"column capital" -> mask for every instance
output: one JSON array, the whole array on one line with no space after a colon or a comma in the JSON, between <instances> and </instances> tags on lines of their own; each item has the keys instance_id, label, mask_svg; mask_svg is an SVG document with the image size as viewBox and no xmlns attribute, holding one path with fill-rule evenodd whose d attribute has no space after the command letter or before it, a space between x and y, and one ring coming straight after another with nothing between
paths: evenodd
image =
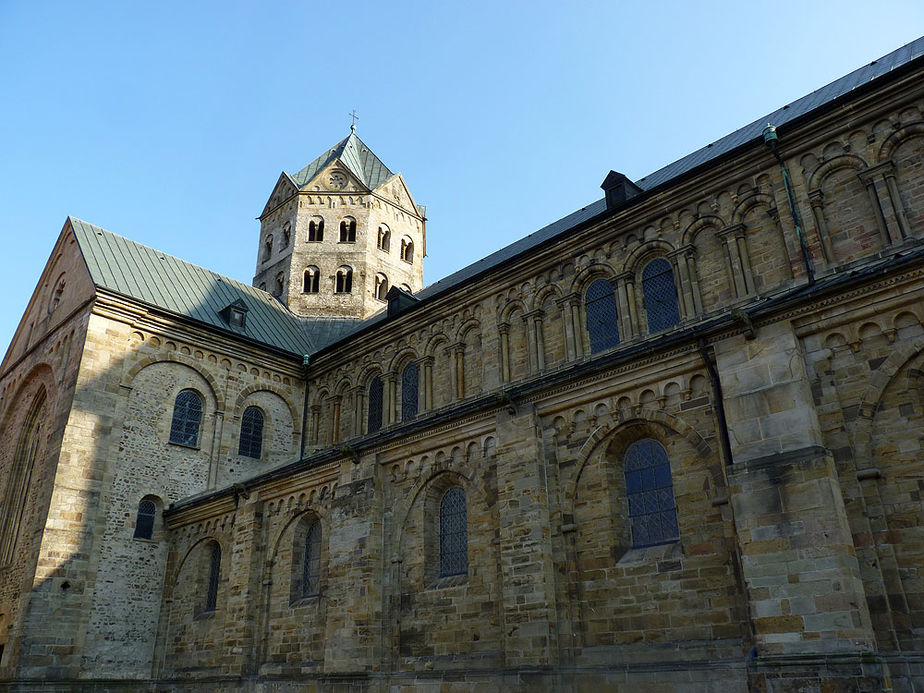
<instances>
[{"instance_id":1,"label":"column capital","mask_svg":"<svg viewBox=\"0 0 924 693\"><path fill-rule=\"evenodd\" d=\"M824 202L824 195L823 191L819 188L808 192L808 195L810 203L813 208L819 208L823 206Z\"/></svg>"},{"instance_id":2,"label":"column capital","mask_svg":"<svg viewBox=\"0 0 924 693\"><path fill-rule=\"evenodd\" d=\"M741 223L728 226L718 231L717 235L725 241L727 242L732 237L736 238L745 236L746 229L745 225Z\"/></svg>"}]
</instances>

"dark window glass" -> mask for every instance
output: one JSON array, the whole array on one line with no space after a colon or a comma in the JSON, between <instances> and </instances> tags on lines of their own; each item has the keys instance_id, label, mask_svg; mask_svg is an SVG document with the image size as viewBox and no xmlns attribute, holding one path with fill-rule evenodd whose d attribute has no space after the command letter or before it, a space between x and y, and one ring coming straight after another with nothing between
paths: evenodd
<instances>
[{"instance_id":1,"label":"dark window glass","mask_svg":"<svg viewBox=\"0 0 924 693\"><path fill-rule=\"evenodd\" d=\"M259 408L253 406L246 408L242 416L239 446L239 455L246 456L257 459L261 458L264 420L263 414Z\"/></svg>"},{"instance_id":2,"label":"dark window glass","mask_svg":"<svg viewBox=\"0 0 924 693\"><path fill-rule=\"evenodd\" d=\"M137 513L135 530L133 538L152 539L156 514L156 506L152 501L144 499L140 501Z\"/></svg>"},{"instance_id":3,"label":"dark window glass","mask_svg":"<svg viewBox=\"0 0 924 693\"><path fill-rule=\"evenodd\" d=\"M210 557L206 597L204 607L204 612L212 612L216 610L220 575L221 550L219 544L213 543Z\"/></svg>"},{"instance_id":4,"label":"dark window glass","mask_svg":"<svg viewBox=\"0 0 924 693\"><path fill-rule=\"evenodd\" d=\"M198 437L202 414L202 401L198 394L191 390L182 390L175 401L169 441L190 446L197 446Z\"/></svg>"},{"instance_id":5,"label":"dark window glass","mask_svg":"<svg viewBox=\"0 0 924 693\"><path fill-rule=\"evenodd\" d=\"M402 421L409 421L416 417L418 413L419 370L419 368L417 364L412 362L407 365L402 372L402 406L401 415Z\"/></svg>"},{"instance_id":6,"label":"dark window glass","mask_svg":"<svg viewBox=\"0 0 924 693\"><path fill-rule=\"evenodd\" d=\"M302 597L317 595L319 590L320 566L321 530L319 522L314 522L307 531L305 541L302 582Z\"/></svg>"},{"instance_id":7,"label":"dark window glass","mask_svg":"<svg viewBox=\"0 0 924 693\"><path fill-rule=\"evenodd\" d=\"M344 267L338 270L336 277L336 285L335 289L337 293L350 293L352 289L352 269Z\"/></svg>"},{"instance_id":8,"label":"dark window glass","mask_svg":"<svg viewBox=\"0 0 924 693\"><path fill-rule=\"evenodd\" d=\"M309 221L308 238L309 242L319 242L323 240L324 220L313 220Z\"/></svg>"},{"instance_id":9,"label":"dark window glass","mask_svg":"<svg viewBox=\"0 0 924 693\"><path fill-rule=\"evenodd\" d=\"M356 219L348 218L340 222L340 242L346 242L351 243L355 242L356 232Z\"/></svg>"},{"instance_id":10,"label":"dark window glass","mask_svg":"<svg viewBox=\"0 0 924 693\"><path fill-rule=\"evenodd\" d=\"M460 487L454 486L445 493L440 504L440 577L464 574L468 573L467 524L466 499L464 490Z\"/></svg>"},{"instance_id":11,"label":"dark window glass","mask_svg":"<svg viewBox=\"0 0 924 693\"><path fill-rule=\"evenodd\" d=\"M661 257L649 263L642 272L642 287L649 332L651 334L667 329L679 323L680 319L677 295L672 269L670 263Z\"/></svg>"},{"instance_id":12,"label":"dark window glass","mask_svg":"<svg viewBox=\"0 0 924 693\"><path fill-rule=\"evenodd\" d=\"M381 428L382 422L383 398L383 383L380 377L376 376L370 384L369 391L368 420L368 432L372 433L377 431Z\"/></svg>"},{"instance_id":13,"label":"dark window glass","mask_svg":"<svg viewBox=\"0 0 924 693\"><path fill-rule=\"evenodd\" d=\"M318 293L319 289L319 270L315 267L310 267L305 270L303 280L303 293Z\"/></svg>"},{"instance_id":14,"label":"dark window glass","mask_svg":"<svg viewBox=\"0 0 924 693\"><path fill-rule=\"evenodd\" d=\"M618 316L617 305L613 288L609 281L599 278L590 285L585 295L585 309L588 333L590 338L591 352L595 353L618 345L620 340L618 325Z\"/></svg>"},{"instance_id":15,"label":"dark window glass","mask_svg":"<svg viewBox=\"0 0 924 693\"><path fill-rule=\"evenodd\" d=\"M626 453L625 462L626 493L629 509L633 547L642 547L666 543L677 540L679 536L677 513L673 492L670 464L666 450L659 442L651 439L643 439L631 445Z\"/></svg>"}]
</instances>

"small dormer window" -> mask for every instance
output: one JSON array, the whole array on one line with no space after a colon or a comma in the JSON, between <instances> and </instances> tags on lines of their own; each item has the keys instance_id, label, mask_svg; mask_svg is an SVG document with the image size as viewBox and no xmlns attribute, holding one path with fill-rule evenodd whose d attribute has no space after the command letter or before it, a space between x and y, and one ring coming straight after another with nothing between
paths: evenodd
<instances>
[{"instance_id":1,"label":"small dormer window","mask_svg":"<svg viewBox=\"0 0 924 693\"><path fill-rule=\"evenodd\" d=\"M242 300L238 299L224 308L219 314L231 328L242 330L246 328L246 322L248 309L244 304Z\"/></svg>"}]
</instances>

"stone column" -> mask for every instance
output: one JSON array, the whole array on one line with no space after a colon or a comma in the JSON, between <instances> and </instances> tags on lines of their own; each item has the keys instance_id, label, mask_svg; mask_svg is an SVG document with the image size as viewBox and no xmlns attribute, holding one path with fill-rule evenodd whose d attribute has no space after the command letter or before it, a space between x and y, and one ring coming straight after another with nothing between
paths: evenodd
<instances>
[{"instance_id":1,"label":"stone column","mask_svg":"<svg viewBox=\"0 0 924 693\"><path fill-rule=\"evenodd\" d=\"M331 422L331 444L337 443L340 439L340 413L342 397L337 395L331 398L332 413Z\"/></svg>"},{"instance_id":2,"label":"stone column","mask_svg":"<svg viewBox=\"0 0 924 693\"><path fill-rule=\"evenodd\" d=\"M570 294L558 300L558 304L561 308L562 312L562 322L565 334L566 357L568 361L574 361L577 357L577 351L575 345L574 325L572 316L574 307L581 298L576 294Z\"/></svg>"},{"instance_id":3,"label":"stone column","mask_svg":"<svg viewBox=\"0 0 924 693\"><path fill-rule=\"evenodd\" d=\"M433 366L434 360L432 356L422 357L419 363L422 365L423 383L423 408L425 411L433 409Z\"/></svg>"},{"instance_id":4,"label":"stone column","mask_svg":"<svg viewBox=\"0 0 924 693\"><path fill-rule=\"evenodd\" d=\"M506 383L510 381L509 343L509 331L510 327L509 323L499 323L498 328L500 336L500 352L501 372L502 382Z\"/></svg>"},{"instance_id":5,"label":"stone column","mask_svg":"<svg viewBox=\"0 0 924 693\"><path fill-rule=\"evenodd\" d=\"M365 388L358 386L352 389L354 405L353 418L353 426L352 431L353 435L361 435L363 432L363 422L365 395Z\"/></svg>"},{"instance_id":6,"label":"stone column","mask_svg":"<svg viewBox=\"0 0 924 693\"><path fill-rule=\"evenodd\" d=\"M535 310L524 315L524 321L527 327L528 353L529 369L531 373L536 373L544 369L544 354L541 352L540 339L542 317L544 316L544 312L540 310Z\"/></svg>"},{"instance_id":7,"label":"stone column","mask_svg":"<svg viewBox=\"0 0 924 693\"><path fill-rule=\"evenodd\" d=\"M690 278L694 314L699 315L704 312L701 289L698 276L698 269L696 265L696 250L694 245L690 244L683 247L684 257L687 268L687 272Z\"/></svg>"},{"instance_id":8,"label":"stone column","mask_svg":"<svg viewBox=\"0 0 924 693\"><path fill-rule=\"evenodd\" d=\"M801 346L788 321L760 327L751 341L739 334L714 344L725 404L733 463L727 470L730 496L756 640L758 656L858 653L875 649L875 641L850 526L833 457L825 447Z\"/></svg>"},{"instance_id":9,"label":"stone column","mask_svg":"<svg viewBox=\"0 0 924 693\"><path fill-rule=\"evenodd\" d=\"M465 343L457 343L451 348L454 355L454 384L455 382L454 394L456 399L463 399L465 390L464 379L464 357Z\"/></svg>"},{"instance_id":10,"label":"stone column","mask_svg":"<svg viewBox=\"0 0 924 693\"><path fill-rule=\"evenodd\" d=\"M619 320L618 328L619 328L620 341L626 341L630 339L634 336L630 319L628 292L628 283L632 281L632 274L629 272L625 272L618 275L614 278L615 284L615 295Z\"/></svg>"},{"instance_id":11,"label":"stone column","mask_svg":"<svg viewBox=\"0 0 924 693\"><path fill-rule=\"evenodd\" d=\"M743 225L739 225L736 229L735 236L735 241L744 274L745 286L748 293L752 294L756 292L756 284L754 278L745 236L745 229ZM786 250L785 240L783 246ZM789 262L788 256L786 261Z\"/></svg>"},{"instance_id":12,"label":"stone column","mask_svg":"<svg viewBox=\"0 0 924 693\"><path fill-rule=\"evenodd\" d=\"M743 229L743 225L737 224L718 231L719 236L725 245L727 252L730 271L730 275L735 291L736 297L741 298L746 297L750 292L745 276L744 269L737 240L737 234L739 230Z\"/></svg>"},{"instance_id":13,"label":"stone column","mask_svg":"<svg viewBox=\"0 0 924 693\"><path fill-rule=\"evenodd\" d=\"M310 444L318 445L319 441L320 429L319 431L321 409L320 405L311 405L311 424Z\"/></svg>"},{"instance_id":14,"label":"stone column","mask_svg":"<svg viewBox=\"0 0 924 693\"><path fill-rule=\"evenodd\" d=\"M629 335L633 338L641 334L641 325L638 314L637 301L635 287L635 275L631 272L627 272L618 276L624 280L626 294L628 321L627 327Z\"/></svg>"},{"instance_id":15,"label":"stone column","mask_svg":"<svg viewBox=\"0 0 924 693\"><path fill-rule=\"evenodd\" d=\"M223 432L224 412L216 410L214 418L213 433L209 459L209 475L208 488L212 489L217 486L218 471L219 465L221 437Z\"/></svg>"},{"instance_id":16,"label":"stone column","mask_svg":"<svg viewBox=\"0 0 924 693\"><path fill-rule=\"evenodd\" d=\"M673 267L675 276L679 278L679 282L677 287L681 319L685 320L695 315L695 308L693 299L691 281L686 261L686 252L684 247L671 252L666 256Z\"/></svg>"},{"instance_id":17,"label":"stone column","mask_svg":"<svg viewBox=\"0 0 924 693\"><path fill-rule=\"evenodd\" d=\"M901 238L906 239L911 235L908 222L898 188L894 165L892 161L888 161L883 164L883 175L887 186L888 198L891 204L895 224L897 225Z\"/></svg>"},{"instance_id":18,"label":"stone column","mask_svg":"<svg viewBox=\"0 0 924 693\"><path fill-rule=\"evenodd\" d=\"M386 425L391 424L395 422L397 417L397 400L396 402L397 390L396 375L393 371L384 375L384 423Z\"/></svg>"}]
</instances>

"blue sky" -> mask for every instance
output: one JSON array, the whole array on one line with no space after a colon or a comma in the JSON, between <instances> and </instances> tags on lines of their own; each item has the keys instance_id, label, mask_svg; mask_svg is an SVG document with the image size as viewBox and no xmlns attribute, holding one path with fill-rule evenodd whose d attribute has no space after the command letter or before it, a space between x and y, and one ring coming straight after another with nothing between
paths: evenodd
<instances>
[{"instance_id":1,"label":"blue sky","mask_svg":"<svg viewBox=\"0 0 924 693\"><path fill-rule=\"evenodd\" d=\"M403 173L418 203L427 205L429 219L425 283L429 283L599 198L599 185L611 168L637 179L924 34L924 2L809 2L470 2L457 4L426 2L73 2L0 0L0 207L3 258L0 351L7 346L68 214L248 283L253 278L260 213L281 170L296 171L348 133L352 108L359 112L358 134L392 170Z\"/></svg>"}]
</instances>

